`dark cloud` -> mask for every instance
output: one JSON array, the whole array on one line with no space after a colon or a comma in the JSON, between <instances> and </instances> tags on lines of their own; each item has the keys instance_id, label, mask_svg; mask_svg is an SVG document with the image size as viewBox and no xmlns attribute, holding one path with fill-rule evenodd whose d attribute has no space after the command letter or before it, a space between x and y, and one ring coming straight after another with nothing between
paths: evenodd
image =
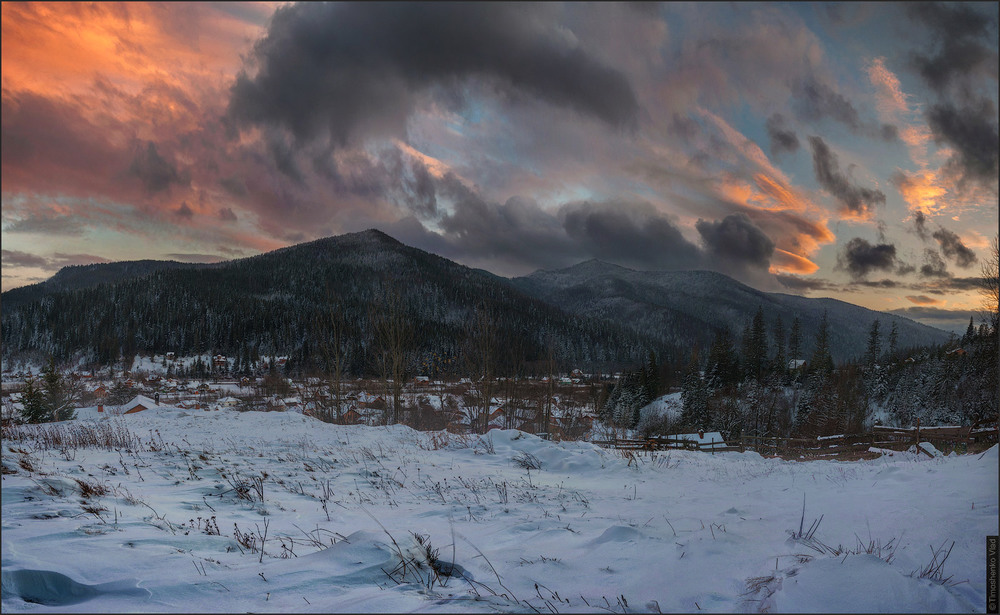
<instances>
[{"instance_id":1,"label":"dark cloud","mask_svg":"<svg viewBox=\"0 0 1000 615\"><path fill-rule=\"evenodd\" d=\"M837 157L821 138L817 136L809 136L809 141L813 151L814 170L818 182L844 205L846 209L857 215L869 215L876 205L884 204L886 200L885 194L879 190L866 188L852 184L847 176L840 169Z\"/></svg>"},{"instance_id":2,"label":"dark cloud","mask_svg":"<svg viewBox=\"0 0 1000 615\"><path fill-rule=\"evenodd\" d=\"M803 278L795 275L787 274L776 274L775 277L781 285L790 290L803 292L814 291L832 291L841 290L841 286L824 279L818 278Z\"/></svg>"},{"instance_id":3,"label":"dark cloud","mask_svg":"<svg viewBox=\"0 0 1000 615\"><path fill-rule=\"evenodd\" d=\"M860 279L866 277L872 270L892 270L896 265L896 247L892 244L881 244L873 245L861 238L856 237L852 239L845 245L843 250L837 257L837 268L848 271L853 278Z\"/></svg>"},{"instance_id":4,"label":"dark cloud","mask_svg":"<svg viewBox=\"0 0 1000 615\"><path fill-rule=\"evenodd\" d=\"M916 233L923 241L927 241L930 236L926 227L927 218L922 210L917 210L914 215L914 229Z\"/></svg>"},{"instance_id":5,"label":"dark cloud","mask_svg":"<svg viewBox=\"0 0 1000 615\"><path fill-rule=\"evenodd\" d=\"M165 191L173 184L183 183L181 178L175 166L161 156L158 151L156 144L152 142L139 143L136 147L131 164L128 170L128 175L139 179L148 195L152 195Z\"/></svg>"},{"instance_id":6,"label":"dark cloud","mask_svg":"<svg viewBox=\"0 0 1000 615\"><path fill-rule=\"evenodd\" d=\"M927 120L937 143L946 144L954 148L955 152L947 164L959 174L963 182L973 182L985 185L997 182L1000 156L1000 139L998 135L997 112L993 102L985 97L961 106L948 102L932 105L926 113Z\"/></svg>"},{"instance_id":7,"label":"dark cloud","mask_svg":"<svg viewBox=\"0 0 1000 615\"><path fill-rule=\"evenodd\" d=\"M912 57L914 64L929 86L940 92L970 75L981 74L996 80L997 64L997 53L989 46L996 43L996 4L916 2L907 4L907 11L910 17L928 28L935 36L937 45L933 53L915 52Z\"/></svg>"},{"instance_id":8,"label":"dark cloud","mask_svg":"<svg viewBox=\"0 0 1000 615\"><path fill-rule=\"evenodd\" d=\"M602 203L580 202L563 206L559 213L567 236L589 255L608 260L627 266L633 266L645 269L683 269L697 267L702 261L700 252L696 246L686 240L678 229L661 213L648 204L606 202Z\"/></svg>"},{"instance_id":9,"label":"dark cloud","mask_svg":"<svg viewBox=\"0 0 1000 615\"><path fill-rule=\"evenodd\" d=\"M922 286L925 288L933 288L941 290L946 294L953 291L976 291L982 289L982 282L981 278L973 277L952 277L947 279L938 281L929 285Z\"/></svg>"},{"instance_id":10,"label":"dark cloud","mask_svg":"<svg viewBox=\"0 0 1000 615\"><path fill-rule=\"evenodd\" d=\"M770 267L770 259L774 251L775 243L743 213L736 213L727 216L720 221L710 222L700 219L696 223L696 228L700 234L709 255L724 262L766 270Z\"/></svg>"},{"instance_id":11,"label":"dark cloud","mask_svg":"<svg viewBox=\"0 0 1000 615\"><path fill-rule=\"evenodd\" d=\"M0 253L2 257L2 263L4 267L28 267L49 268L49 260L40 256L20 251L3 249Z\"/></svg>"},{"instance_id":12,"label":"dark cloud","mask_svg":"<svg viewBox=\"0 0 1000 615\"><path fill-rule=\"evenodd\" d=\"M943 227L933 233L933 238L937 240L945 257L951 258L960 267L967 268L977 261L976 254L964 244L959 236L955 233Z\"/></svg>"},{"instance_id":13,"label":"dark cloud","mask_svg":"<svg viewBox=\"0 0 1000 615\"><path fill-rule=\"evenodd\" d=\"M71 215L62 215L47 211L42 210L31 212L27 215L10 223L2 229L6 232L33 233L55 235L80 236L85 233L86 227L79 219Z\"/></svg>"},{"instance_id":14,"label":"dark cloud","mask_svg":"<svg viewBox=\"0 0 1000 615\"><path fill-rule=\"evenodd\" d=\"M503 203L490 202L451 173L434 180L436 200L449 205L437 222L439 232L429 231L415 214L380 228L403 242L451 258L501 271L508 275L524 274L536 269L565 267L590 258L598 258L636 269L652 270L705 268L710 258L686 238L667 217L648 203L621 201L581 201L566 203L549 212L530 199L514 197Z\"/></svg>"},{"instance_id":15,"label":"dark cloud","mask_svg":"<svg viewBox=\"0 0 1000 615\"><path fill-rule=\"evenodd\" d=\"M913 307L899 308L887 311L890 313L914 319L948 321L961 320L967 323L970 316L975 314L967 310L951 310L939 308L923 306L915 306Z\"/></svg>"},{"instance_id":16,"label":"dark cloud","mask_svg":"<svg viewBox=\"0 0 1000 615\"><path fill-rule=\"evenodd\" d=\"M999 61L996 48L997 32L997 11L995 3L920 3L907 4L907 12L912 19L927 28L933 36L931 43L923 45L919 51L912 54L912 62L927 84L938 94L939 102L926 108L925 116L937 143L947 145L956 151L947 164L949 169L958 174L963 185L970 182L992 188L996 186L1000 146L995 99Z\"/></svg>"},{"instance_id":17,"label":"dark cloud","mask_svg":"<svg viewBox=\"0 0 1000 615\"><path fill-rule=\"evenodd\" d=\"M920 274L925 277L949 277L949 273L947 270L946 264L940 255L936 250L927 248L924 252L924 263L920 269Z\"/></svg>"},{"instance_id":18,"label":"dark cloud","mask_svg":"<svg viewBox=\"0 0 1000 615\"><path fill-rule=\"evenodd\" d=\"M2 262L4 267L10 266L15 267L35 267L50 270L57 270L66 266L70 266L112 262L108 259L90 254L77 254L55 253L51 258L47 258L29 253L12 250L2 250Z\"/></svg>"},{"instance_id":19,"label":"dark cloud","mask_svg":"<svg viewBox=\"0 0 1000 615\"><path fill-rule=\"evenodd\" d=\"M853 129L858 129L861 125L859 114L851 102L828 86L810 78L797 81L792 88L796 99L793 107L799 118L808 121L817 121L827 117L844 124Z\"/></svg>"},{"instance_id":20,"label":"dark cloud","mask_svg":"<svg viewBox=\"0 0 1000 615\"><path fill-rule=\"evenodd\" d=\"M229 194L235 197L241 198L247 196L247 187L244 181L237 176L221 178L219 181L220 186L224 188Z\"/></svg>"},{"instance_id":21,"label":"dark cloud","mask_svg":"<svg viewBox=\"0 0 1000 615\"><path fill-rule=\"evenodd\" d=\"M218 214L219 219L225 222L236 222L238 219L236 215L231 208L225 207L219 209Z\"/></svg>"},{"instance_id":22,"label":"dark cloud","mask_svg":"<svg viewBox=\"0 0 1000 615\"><path fill-rule=\"evenodd\" d=\"M624 74L603 64L560 33L555 17L557 9L544 5L515 5L479 3L302 3L280 7L271 18L266 35L256 43L250 58L254 74L240 73L233 88L227 117L238 126L269 125L287 128L300 144L323 136L337 148L368 136L404 136L407 118L423 97L446 91L456 101L463 102L462 83L469 79L486 80L498 94L525 94L557 106L568 108L617 128L635 129L640 109L635 94Z\"/></svg>"},{"instance_id":23,"label":"dark cloud","mask_svg":"<svg viewBox=\"0 0 1000 615\"><path fill-rule=\"evenodd\" d=\"M247 252L241 249L224 246L219 245L216 249L217 251L230 257L235 258L247 256Z\"/></svg>"},{"instance_id":24,"label":"dark cloud","mask_svg":"<svg viewBox=\"0 0 1000 615\"><path fill-rule=\"evenodd\" d=\"M770 148L772 155L777 155L783 152L793 152L799 149L800 143L798 138L794 130L787 129L785 119L781 114L775 113L769 117L766 123L766 129L770 139L771 144Z\"/></svg>"},{"instance_id":25,"label":"dark cloud","mask_svg":"<svg viewBox=\"0 0 1000 615\"><path fill-rule=\"evenodd\" d=\"M828 118L847 126L853 133L892 142L898 141L898 128L889 124L878 124L874 122L862 120L859 113L850 100L827 85L811 77L794 81L792 91L794 97L793 110L800 120L815 122Z\"/></svg>"},{"instance_id":26,"label":"dark cloud","mask_svg":"<svg viewBox=\"0 0 1000 615\"><path fill-rule=\"evenodd\" d=\"M186 201L183 202L174 210L174 214L180 218L185 219L190 219L194 217L194 213Z\"/></svg>"}]
</instances>

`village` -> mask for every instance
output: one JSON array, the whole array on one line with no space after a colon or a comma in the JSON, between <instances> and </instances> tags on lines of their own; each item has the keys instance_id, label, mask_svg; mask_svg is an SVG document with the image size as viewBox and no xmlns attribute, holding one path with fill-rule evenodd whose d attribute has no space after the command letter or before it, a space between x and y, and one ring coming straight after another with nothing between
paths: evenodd
<instances>
[{"instance_id":1,"label":"village","mask_svg":"<svg viewBox=\"0 0 1000 615\"><path fill-rule=\"evenodd\" d=\"M416 375L396 387L391 379L342 378L339 399L333 381L313 376L293 380L282 374L287 357L274 357L274 368L265 358L254 376L232 376L233 359L224 356L180 357L169 353L136 357L130 369L69 370L64 377L74 391L76 418L96 418L102 415L129 415L155 408L174 408L179 410L292 412L343 425L387 425L393 404L393 390L399 395L399 416L393 421L424 430L446 430L452 433L483 433L496 429L515 429L557 440L586 438L591 434L603 390L620 375L593 375L574 370L565 375L515 379L498 377L487 390L469 378ZM15 415L26 380L39 377L39 366L5 366L2 375L4 419ZM211 366L204 378L177 376L199 360ZM484 393L490 396L488 407L482 403Z\"/></svg>"}]
</instances>

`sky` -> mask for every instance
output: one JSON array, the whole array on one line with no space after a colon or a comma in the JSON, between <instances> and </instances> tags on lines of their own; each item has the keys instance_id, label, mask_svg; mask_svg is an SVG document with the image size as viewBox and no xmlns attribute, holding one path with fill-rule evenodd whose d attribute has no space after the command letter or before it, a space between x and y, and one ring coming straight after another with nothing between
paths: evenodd
<instances>
[{"instance_id":1,"label":"sky","mask_svg":"<svg viewBox=\"0 0 1000 615\"><path fill-rule=\"evenodd\" d=\"M962 331L980 303L975 284L998 226L998 9L996 3L595 3L543 4L2 3L2 289L43 281L66 265L145 259L211 262L249 256L326 236L377 228L410 245L508 277L565 267L594 258L641 270L717 270L761 290L828 297Z\"/></svg>"}]
</instances>

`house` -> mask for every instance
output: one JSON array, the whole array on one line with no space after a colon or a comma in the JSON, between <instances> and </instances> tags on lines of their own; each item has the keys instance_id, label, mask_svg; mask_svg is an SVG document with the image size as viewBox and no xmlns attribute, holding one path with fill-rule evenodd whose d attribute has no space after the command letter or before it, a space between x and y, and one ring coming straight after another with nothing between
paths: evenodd
<instances>
[{"instance_id":1,"label":"house","mask_svg":"<svg viewBox=\"0 0 1000 615\"><path fill-rule=\"evenodd\" d=\"M348 425L353 425L357 424L361 422L361 416L356 410L352 408L343 413L340 420L341 424Z\"/></svg>"},{"instance_id":2,"label":"house","mask_svg":"<svg viewBox=\"0 0 1000 615\"><path fill-rule=\"evenodd\" d=\"M805 365L806 361L801 359L792 359L788 361L788 369L792 371L801 369Z\"/></svg>"},{"instance_id":3,"label":"house","mask_svg":"<svg viewBox=\"0 0 1000 615\"><path fill-rule=\"evenodd\" d=\"M152 399L141 395L139 395L122 406L122 414L129 414L136 413L158 406Z\"/></svg>"},{"instance_id":4,"label":"house","mask_svg":"<svg viewBox=\"0 0 1000 615\"><path fill-rule=\"evenodd\" d=\"M237 408L240 404L240 400L232 396L228 396L221 399L216 404L221 408Z\"/></svg>"}]
</instances>

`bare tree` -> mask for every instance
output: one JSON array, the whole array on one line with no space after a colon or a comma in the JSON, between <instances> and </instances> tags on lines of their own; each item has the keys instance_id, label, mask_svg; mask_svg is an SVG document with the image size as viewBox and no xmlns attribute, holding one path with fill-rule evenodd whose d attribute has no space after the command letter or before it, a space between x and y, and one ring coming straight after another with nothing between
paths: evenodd
<instances>
[{"instance_id":1,"label":"bare tree","mask_svg":"<svg viewBox=\"0 0 1000 615\"><path fill-rule=\"evenodd\" d=\"M996 332L1000 326L1000 245L996 234L991 243L988 256L981 262L981 286L979 291L981 298L981 318L990 328L991 332Z\"/></svg>"},{"instance_id":2,"label":"bare tree","mask_svg":"<svg viewBox=\"0 0 1000 615\"><path fill-rule=\"evenodd\" d=\"M547 379L544 389L544 396L542 403L539 407L539 415L540 423L537 433L548 436L552 422L552 416L553 404L555 393L555 387L556 367L554 341L552 337L548 337L546 345L546 356L544 362L544 368L547 374Z\"/></svg>"},{"instance_id":3,"label":"bare tree","mask_svg":"<svg viewBox=\"0 0 1000 615\"><path fill-rule=\"evenodd\" d=\"M470 420L470 429L476 433L486 433L492 400L498 389L497 375L500 338L495 315L480 303L466 325L466 346L464 354L466 365L472 381L473 405Z\"/></svg>"},{"instance_id":4,"label":"bare tree","mask_svg":"<svg viewBox=\"0 0 1000 615\"><path fill-rule=\"evenodd\" d=\"M380 295L370 306L369 316L375 344L374 353L374 361L387 396L391 401L387 408L386 424L394 424L399 422L402 412L402 396L406 371L406 358L412 339L412 327L407 314L401 294L394 285L384 286Z\"/></svg>"},{"instance_id":5,"label":"bare tree","mask_svg":"<svg viewBox=\"0 0 1000 615\"><path fill-rule=\"evenodd\" d=\"M325 401L317 400L317 405L321 410L321 421L340 423L342 419L343 405L343 379L345 364L345 359L343 346L345 324L343 314L343 302L328 285L326 293L327 297L327 310L325 314L320 314L316 319L324 319L315 326L322 336L320 345L324 360L324 371L330 375L330 391L332 395L332 412Z\"/></svg>"}]
</instances>

